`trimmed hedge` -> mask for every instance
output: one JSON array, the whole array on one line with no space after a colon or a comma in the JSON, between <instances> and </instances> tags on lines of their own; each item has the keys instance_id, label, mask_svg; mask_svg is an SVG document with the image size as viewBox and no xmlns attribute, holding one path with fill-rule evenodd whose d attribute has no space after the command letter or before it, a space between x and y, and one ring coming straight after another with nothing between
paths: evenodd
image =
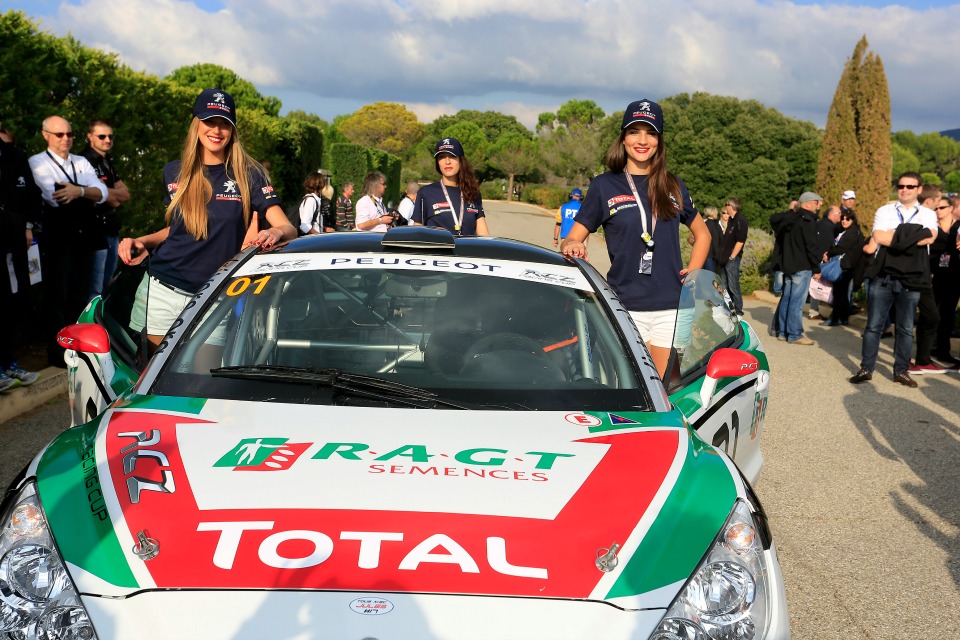
<instances>
[{"instance_id":1,"label":"trimmed hedge","mask_svg":"<svg viewBox=\"0 0 960 640\"><path fill-rule=\"evenodd\" d=\"M383 172L387 179L387 188L383 196L384 202L398 204L403 188L401 184L401 160L394 155L352 143L336 143L331 146L330 154L334 185L339 193L340 185L349 181L355 185L355 193L352 199L356 202L361 197L365 176L371 172L378 171Z\"/></svg>"}]
</instances>

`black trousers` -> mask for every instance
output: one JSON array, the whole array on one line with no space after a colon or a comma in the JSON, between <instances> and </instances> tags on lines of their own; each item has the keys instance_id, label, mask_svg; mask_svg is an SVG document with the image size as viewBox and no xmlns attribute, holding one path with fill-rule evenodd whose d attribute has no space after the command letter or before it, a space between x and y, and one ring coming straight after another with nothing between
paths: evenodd
<instances>
[{"instance_id":1,"label":"black trousers","mask_svg":"<svg viewBox=\"0 0 960 640\"><path fill-rule=\"evenodd\" d=\"M939 354L949 354L951 349L951 334L954 328L957 305L960 300L960 273L950 272L941 274L935 273L933 280L933 289L940 316L940 320L937 330L934 351Z\"/></svg>"},{"instance_id":2,"label":"black trousers","mask_svg":"<svg viewBox=\"0 0 960 640\"><path fill-rule=\"evenodd\" d=\"M93 269L94 251L77 243L60 242L41 239L40 244L42 283L44 291L42 309L48 363L63 367L63 348L56 343L57 333L64 327L77 321L78 317L89 300L90 283Z\"/></svg>"},{"instance_id":3,"label":"black trousers","mask_svg":"<svg viewBox=\"0 0 960 640\"><path fill-rule=\"evenodd\" d=\"M840 321L847 322L850 315L849 290L850 284L853 278L853 269L842 270L840 277L833 284L833 302L830 320L836 322Z\"/></svg>"},{"instance_id":4,"label":"black trousers","mask_svg":"<svg viewBox=\"0 0 960 640\"><path fill-rule=\"evenodd\" d=\"M25 234L21 228L18 234L15 229L8 229L5 225L0 225L7 241L0 251L3 272L0 276L0 371L6 370L17 358L16 346L19 342L23 322L30 316L30 287L25 239ZM12 255L12 261L17 288L17 293L13 293L7 261L7 255Z\"/></svg>"},{"instance_id":5,"label":"black trousers","mask_svg":"<svg viewBox=\"0 0 960 640\"><path fill-rule=\"evenodd\" d=\"M936 339L940 316L932 288L921 291L918 306L919 315L916 327L916 341L917 349L915 361L918 365L931 364L931 352Z\"/></svg>"}]
</instances>

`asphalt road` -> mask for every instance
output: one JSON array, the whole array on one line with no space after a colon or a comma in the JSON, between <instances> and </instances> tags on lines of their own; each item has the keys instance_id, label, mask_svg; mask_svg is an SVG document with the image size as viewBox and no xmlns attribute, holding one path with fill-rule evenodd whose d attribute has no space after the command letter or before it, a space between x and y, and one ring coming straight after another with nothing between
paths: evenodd
<instances>
[{"instance_id":1,"label":"asphalt road","mask_svg":"<svg viewBox=\"0 0 960 640\"><path fill-rule=\"evenodd\" d=\"M794 639L884 639L960 637L960 423L960 375L918 375L919 389L908 389L891 381L892 340L884 340L874 381L857 387L846 380L859 361L860 335L855 327L822 328L807 320L808 336L819 343L814 347L795 346L767 338L764 329L774 309L770 304L749 298L745 303L746 319L762 336L773 376L762 444L766 463L756 490L770 517L785 578ZM69 422L65 398L0 425L0 488L5 485L42 445ZM492 232L552 248L552 220L543 212L525 205L485 202ZM601 273L607 272L606 253L599 238L591 240L591 258Z\"/></svg>"}]
</instances>

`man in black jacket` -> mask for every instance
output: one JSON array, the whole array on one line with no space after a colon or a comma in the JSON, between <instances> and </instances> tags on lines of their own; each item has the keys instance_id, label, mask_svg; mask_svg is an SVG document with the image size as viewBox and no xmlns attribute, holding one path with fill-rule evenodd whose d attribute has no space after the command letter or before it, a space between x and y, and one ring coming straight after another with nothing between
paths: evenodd
<instances>
[{"instance_id":1,"label":"man in black jacket","mask_svg":"<svg viewBox=\"0 0 960 640\"><path fill-rule=\"evenodd\" d=\"M926 246L933 242L937 233L936 213L918 203L918 190L922 185L921 176L913 171L901 175L897 182L898 202L880 207L876 212L872 236L880 247L875 261L865 276L870 277L868 318L862 341L862 358L859 370L848 380L852 383L860 384L871 380L878 356L881 331L892 306L896 312L896 330L894 348L893 380L908 387L917 387L917 383L910 377L908 370L913 343L914 318L922 289L931 286Z\"/></svg>"},{"instance_id":2,"label":"man in black jacket","mask_svg":"<svg viewBox=\"0 0 960 640\"><path fill-rule=\"evenodd\" d=\"M780 264L784 274L784 289L776 311L775 331L778 339L793 344L808 346L816 343L803 335L803 308L808 294L811 278L819 278L822 254L818 253L816 213L822 204L822 198L814 192L804 192L799 199L799 207L796 213L784 215L777 238L780 249Z\"/></svg>"}]
</instances>

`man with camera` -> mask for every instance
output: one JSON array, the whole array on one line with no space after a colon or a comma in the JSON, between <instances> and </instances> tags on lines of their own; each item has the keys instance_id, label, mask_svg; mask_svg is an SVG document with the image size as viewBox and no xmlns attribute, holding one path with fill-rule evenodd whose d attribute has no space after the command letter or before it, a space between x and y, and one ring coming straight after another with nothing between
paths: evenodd
<instances>
[{"instance_id":1,"label":"man with camera","mask_svg":"<svg viewBox=\"0 0 960 640\"><path fill-rule=\"evenodd\" d=\"M42 122L42 133L48 148L29 158L29 165L44 202L40 223L40 232L37 236L40 249L44 294L43 310L48 362L52 366L64 367L62 348L56 342L56 334L64 326L75 321L89 299L90 283L94 265L95 252L106 247L105 237L95 215L95 206L105 201L107 192L89 161L69 152L74 139L72 127L66 119L51 115Z\"/></svg>"}]
</instances>

